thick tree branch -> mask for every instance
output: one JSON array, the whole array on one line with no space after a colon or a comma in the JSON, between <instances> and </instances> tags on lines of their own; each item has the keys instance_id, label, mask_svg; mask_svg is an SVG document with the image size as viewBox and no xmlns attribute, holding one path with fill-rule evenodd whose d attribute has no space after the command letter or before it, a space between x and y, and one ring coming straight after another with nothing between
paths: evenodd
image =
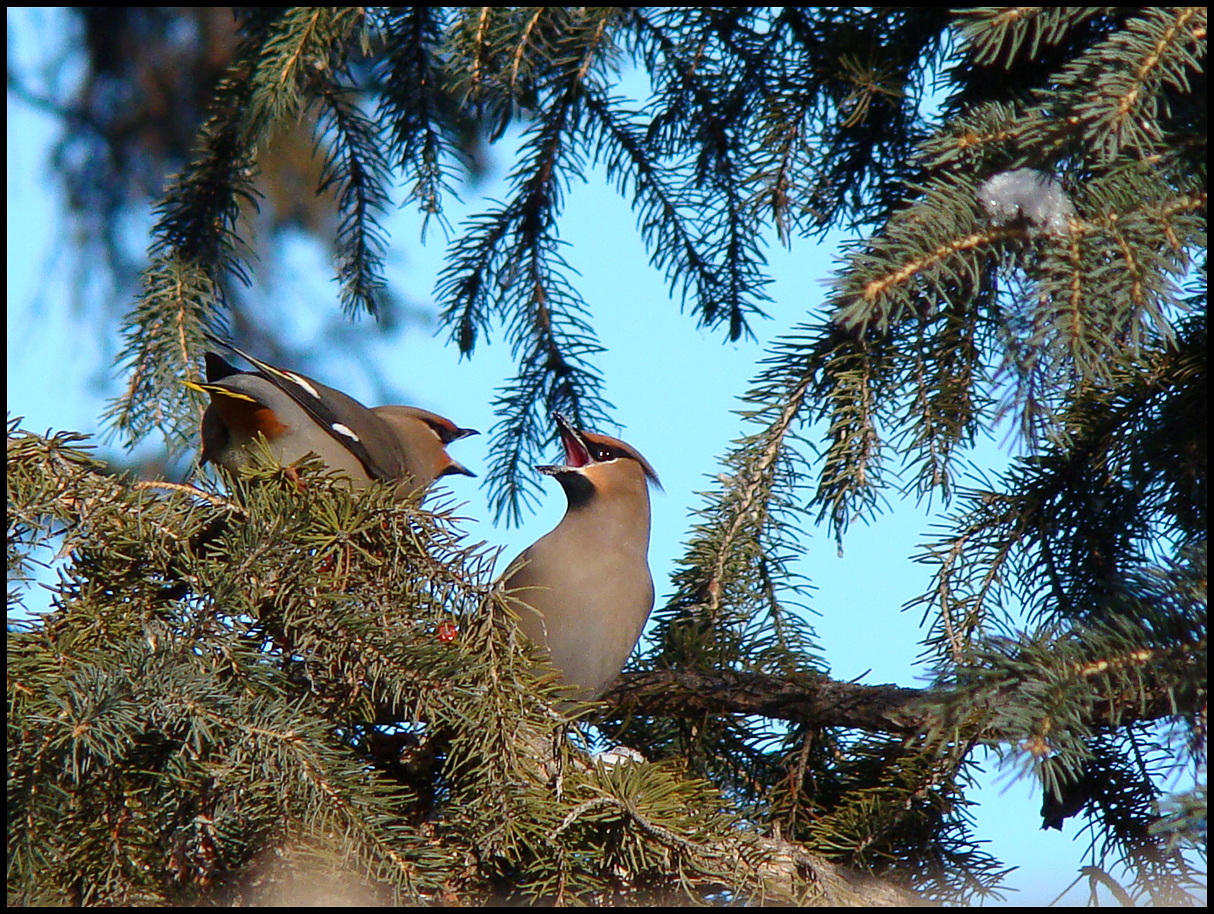
<instances>
[{"instance_id":1,"label":"thick tree branch","mask_svg":"<svg viewBox=\"0 0 1214 914\"><path fill-rule=\"evenodd\" d=\"M906 736L925 731L940 721L933 708L948 705L948 694L891 685L862 685L809 674L796 678L778 678L758 673L730 671L657 671L625 673L604 699L614 706L613 716L644 715L667 718L733 714L761 716L814 727L839 727ZM1182 713L1163 687L1149 688L1146 699L1136 693L1094 703L1090 723L1093 730L1114 722L1120 725L1177 716ZM995 710L996 703L1016 703L1012 687L1003 690L996 702L987 702L987 710ZM983 732L978 739L986 743L1008 740L1007 733Z\"/></svg>"},{"instance_id":2,"label":"thick tree branch","mask_svg":"<svg viewBox=\"0 0 1214 914\"><path fill-rule=\"evenodd\" d=\"M923 728L928 716L919 706L927 694L922 691L890 685L871 686L833 681L828 677L809 674L793 679L781 679L757 673L729 671L661 671L625 673L605 699L615 705L621 714L650 714L663 717L696 717L705 714L733 714L756 715L816 726L840 726L866 730L910 734Z\"/></svg>"}]
</instances>

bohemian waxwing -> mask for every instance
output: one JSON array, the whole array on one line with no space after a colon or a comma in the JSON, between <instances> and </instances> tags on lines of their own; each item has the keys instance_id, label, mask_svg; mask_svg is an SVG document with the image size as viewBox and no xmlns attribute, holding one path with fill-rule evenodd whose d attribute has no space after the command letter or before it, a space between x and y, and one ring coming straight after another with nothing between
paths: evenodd
<instances>
[{"instance_id":1,"label":"bohemian waxwing","mask_svg":"<svg viewBox=\"0 0 1214 914\"><path fill-rule=\"evenodd\" d=\"M546 648L553 663L577 698L596 698L603 694L620 672L638 640L654 604L654 588L647 560L650 526L648 482L661 487L656 472L634 448L615 438L574 428L565 417L555 415L565 453L565 465L536 467L540 472L557 477L568 499L568 510L556 528L527 549L509 565L503 579L523 631L536 643Z\"/></svg>"},{"instance_id":2,"label":"bohemian waxwing","mask_svg":"<svg viewBox=\"0 0 1214 914\"><path fill-rule=\"evenodd\" d=\"M451 458L446 449L446 444L479 432L458 427L450 420L435 413L416 407L400 405L387 405L372 408L372 412L390 429L401 448L411 477L427 486L434 480L442 476L456 473L471 476L476 475Z\"/></svg>"},{"instance_id":3,"label":"bohemian waxwing","mask_svg":"<svg viewBox=\"0 0 1214 914\"><path fill-rule=\"evenodd\" d=\"M349 396L298 373L277 368L230 347L254 366L256 371L239 371L214 352L205 353L207 384L189 385L210 395L211 401L202 418L202 462L212 461L234 473L251 461L248 448L258 436L264 437L277 460L286 466L313 452L329 467L343 472L361 486L372 480L400 480L395 497L403 498L414 491L428 487L437 477L454 473L476 475L448 456L445 444L474 433L428 411L395 405L370 409Z\"/></svg>"}]
</instances>

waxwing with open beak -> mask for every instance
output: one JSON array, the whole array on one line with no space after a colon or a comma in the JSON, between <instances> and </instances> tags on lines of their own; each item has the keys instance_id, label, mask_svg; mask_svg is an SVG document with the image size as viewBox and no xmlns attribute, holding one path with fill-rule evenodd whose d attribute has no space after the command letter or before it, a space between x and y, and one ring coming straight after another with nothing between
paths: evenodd
<instances>
[{"instance_id":1,"label":"waxwing with open beak","mask_svg":"<svg viewBox=\"0 0 1214 914\"><path fill-rule=\"evenodd\" d=\"M344 472L360 486L375 480L400 480L395 495L401 499L447 474L475 475L446 454L446 444L477 432L461 428L441 416L414 407L386 406L370 409L353 398L301 374L276 367L229 347L255 367L253 371L240 371L212 351L205 354L207 383L187 385L210 395L211 401L202 418L202 462L211 461L234 473L251 461L249 446L262 436L279 462L286 466L313 452L329 467Z\"/></svg>"},{"instance_id":2,"label":"waxwing with open beak","mask_svg":"<svg viewBox=\"0 0 1214 914\"><path fill-rule=\"evenodd\" d=\"M654 588L647 558L650 528L649 483L660 486L656 472L636 450L619 439L575 428L563 415L555 416L565 453L565 465L537 467L538 471L555 477L565 491L569 506L559 525L513 560L502 578L525 634L544 648L576 698L598 698L617 677L638 640L654 604Z\"/></svg>"}]
</instances>

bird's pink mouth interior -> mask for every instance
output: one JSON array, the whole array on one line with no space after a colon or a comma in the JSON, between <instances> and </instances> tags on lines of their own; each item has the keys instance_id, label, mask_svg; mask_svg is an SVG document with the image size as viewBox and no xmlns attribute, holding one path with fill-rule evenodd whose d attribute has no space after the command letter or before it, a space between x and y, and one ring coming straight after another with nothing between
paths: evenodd
<instances>
[{"instance_id":1,"label":"bird's pink mouth interior","mask_svg":"<svg viewBox=\"0 0 1214 914\"><path fill-rule=\"evenodd\" d=\"M574 431L563 423L558 426L565 452L567 466L577 468L585 466L591 462L589 451Z\"/></svg>"}]
</instances>

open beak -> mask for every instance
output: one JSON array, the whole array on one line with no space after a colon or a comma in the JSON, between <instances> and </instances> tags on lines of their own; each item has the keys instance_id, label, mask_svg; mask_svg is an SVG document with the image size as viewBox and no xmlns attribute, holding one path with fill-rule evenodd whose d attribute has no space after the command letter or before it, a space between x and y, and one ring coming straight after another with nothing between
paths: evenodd
<instances>
[{"instance_id":1,"label":"open beak","mask_svg":"<svg viewBox=\"0 0 1214 914\"><path fill-rule=\"evenodd\" d=\"M555 412L554 416L565 452L565 465L554 465L538 466L537 470L548 475L554 475L564 470L581 468L593 462L588 448L581 434L564 415Z\"/></svg>"}]
</instances>

